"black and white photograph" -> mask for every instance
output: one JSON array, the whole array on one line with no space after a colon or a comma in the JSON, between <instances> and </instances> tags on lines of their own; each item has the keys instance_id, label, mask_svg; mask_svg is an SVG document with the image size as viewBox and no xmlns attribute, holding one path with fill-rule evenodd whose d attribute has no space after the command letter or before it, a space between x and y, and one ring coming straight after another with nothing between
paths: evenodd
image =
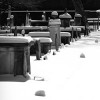
<instances>
[{"instance_id":1,"label":"black and white photograph","mask_svg":"<svg viewBox=\"0 0 100 100\"><path fill-rule=\"evenodd\" d=\"M98 0L0 0L0 100L100 100L100 1Z\"/></svg>"}]
</instances>

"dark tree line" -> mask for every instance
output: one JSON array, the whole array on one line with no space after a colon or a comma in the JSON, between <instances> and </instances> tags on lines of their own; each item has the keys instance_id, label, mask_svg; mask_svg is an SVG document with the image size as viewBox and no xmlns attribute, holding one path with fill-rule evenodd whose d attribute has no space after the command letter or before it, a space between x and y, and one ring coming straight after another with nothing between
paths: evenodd
<instances>
[{"instance_id":1,"label":"dark tree line","mask_svg":"<svg viewBox=\"0 0 100 100\"><path fill-rule=\"evenodd\" d=\"M10 4L12 6L12 10L39 10L43 9L50 10L56 9L61 10L65 8L67 8L71 10L75 8L74 7L72 1L73 0L0 0L0 9L7 9L8 6L6 5ZM85 9L93 10L94 9L99 9L100 1L100 0L81 0Z\"/></svg>"},{"instance_id":2,"label":"dark tree line","mask_svg":"<svg viewBox=\"0 0 100 100\"><path fill-rule=\"evenodd\" d=\"M42 7L42 3L46 1L44 0L0 0L0 10L3 10L8 9L8 5L11 5L12 10L37 10L41 8Z\"/></svg>"}]
</instances>

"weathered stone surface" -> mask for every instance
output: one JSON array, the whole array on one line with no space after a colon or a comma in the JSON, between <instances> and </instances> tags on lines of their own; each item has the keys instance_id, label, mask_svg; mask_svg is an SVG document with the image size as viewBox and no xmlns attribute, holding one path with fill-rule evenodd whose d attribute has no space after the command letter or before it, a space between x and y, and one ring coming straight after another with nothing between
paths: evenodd
<instances>
[{"instance_id":1,"label":"weathered stone surface","mask_svg":"<svg viewBox=\"0 0 100 100\"><path fill-rule=\"evenodd\" d=\"M45 93L45 91L43 90L39 90L35 92L35 96L42 96L42 97L46 96Z\"/></svg>"},{"instance_id":2,"label":"weathered stone surface","mask_svg":"<svg viewBox=\"0 0 100 100\"><path fill-rule=\"evenodd\" d=\"M85 58L85 54L83 53L81 53L80 56L80 58Z\"/></svg>"}]
</instances>

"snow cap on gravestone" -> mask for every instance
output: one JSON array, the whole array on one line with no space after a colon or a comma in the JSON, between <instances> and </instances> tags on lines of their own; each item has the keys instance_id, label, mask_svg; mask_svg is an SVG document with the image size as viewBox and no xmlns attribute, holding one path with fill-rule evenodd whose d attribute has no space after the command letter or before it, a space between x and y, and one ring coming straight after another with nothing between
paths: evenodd
<instances>
[{"instance_id":1,"label":"snow cap on gravestone","mask_svg":"<svg viewBox=\"0 0 100 100\"><path fill-rule=\"evenodd\" d=\"M58 15L57 11L53 11L51 14L51 15L55 15L58 16Z\"/></svg>"}]
</instances>

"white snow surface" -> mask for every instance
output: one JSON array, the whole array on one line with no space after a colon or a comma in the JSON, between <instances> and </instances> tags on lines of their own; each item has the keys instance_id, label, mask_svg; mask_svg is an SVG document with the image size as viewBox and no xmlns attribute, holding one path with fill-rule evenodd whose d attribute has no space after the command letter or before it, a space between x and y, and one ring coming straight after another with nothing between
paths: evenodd
<instances>
[{"instance_id":1,"label":"white snow surface","mask_svg":"<svg viewBox=\"0 0 100 100\"><path fill-rule=\"evenodd\" d=\"M67 45L63 47L58 51L60 52L56 52L56 55L52 55L55 50L51 50L51 52L46 55L44 55L41 59L42 60L34 60L37 58L34 56L30 56L31 68L31 74L26 76L26 78L20 75L19 75L15 77L12 75L0 75L0 100L100 100L100 32L98 31L99 32L94 32L90 33L90 35L86 37L82 36L82 38L77 41L73 42L72 41L70 45ZM39 90L44 90L45 92L45 96L43 97L39 96L35 96L35 92ZM34 80L34 77L40 77L44 78L44 81L38 81ZM80 58L80 55L83 53L85 56L85 58ZM47 60L43 60L43 57L46 56L47 56L48 59ZM98 43L95 43L96 38L98 41Z\"/></svg>"}]
</instances>

